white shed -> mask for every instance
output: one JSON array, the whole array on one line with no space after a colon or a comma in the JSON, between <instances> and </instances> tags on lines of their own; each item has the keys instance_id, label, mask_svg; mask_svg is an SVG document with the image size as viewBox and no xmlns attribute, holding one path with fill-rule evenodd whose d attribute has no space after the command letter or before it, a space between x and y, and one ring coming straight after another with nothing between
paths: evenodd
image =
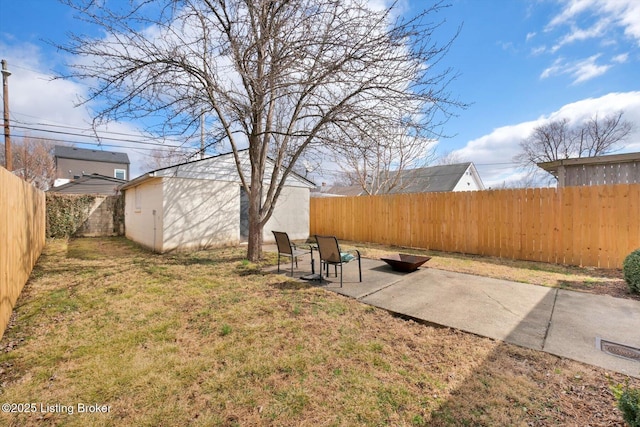
<instances>
[{"instance_id":1,"label":"white shed","mask_svg":"<svg viewBox=\"0 0 640 427\"><path fill-rule=\"evenodd\" d=\"M160 253L175 250L186 250L237 244L248 239L248 199L241 185L233 155L233 152L181 164L149 172L133 180L121 187L125 195L125 234L127 238ZM309 193L314 184L297 174L290 174L277 202L272 216L265 226L263 237L265 242L273 241L272 230L287 232L291 239L306 239L309 235ZM248 151L244 150L239 153L242 165L249 165ZM269 177L272 170L267 170L265 176Z\"/></svg>"}]
</instances>

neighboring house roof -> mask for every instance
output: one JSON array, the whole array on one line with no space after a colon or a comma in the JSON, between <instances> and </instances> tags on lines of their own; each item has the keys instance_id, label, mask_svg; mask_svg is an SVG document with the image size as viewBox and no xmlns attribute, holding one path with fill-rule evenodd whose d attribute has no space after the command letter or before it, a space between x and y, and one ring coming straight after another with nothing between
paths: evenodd
<instances>
[{"instance_id":1,"label":"neighboring house roof","mask_svg":"<svg viewBox=\"0 0 640 427\"><path fill-rule=\"evenodd\" d=\"M323 187L316 191L311 192L313 197L320 197L343 196L356 196L363 195L364 191L361 186L357 185L353 185L351 186L335 186Z\"/></svg>"},{"instance_id":2,"label":"neighboring house roof","mask_svg":"<svg viewBox=\"0 0 640 427\"><path fill-rule=\"evenodd\" d=\"M98 174L92 174L90 175L85 175L75 180L60 186L49 189L48 192L53 192L73 194L109 194L107 195L117 194L118 190L117 188L128 181Z\"/></svg>"},{"instance_id":3,"label":"neighboring house roof","mask_svg":"<svg viewBox=\"0 0 640 427\"><path fill-rule=\"evenodd\" d=\"M94 161L100 162L115 163L130 164L130 163L127 153L105 151L64 146L54 146L54 157L61 158Z\"/></svg>"},{"instance_id":4,"label":"neighboring house roof","mask_svg":"<svg viewBox=\"0 0 640 427\"><path fill-rule=\"evenodd\" d=\"M470 180L474 181L474 185L468 185L473 190L477 189L482 190L485 188L475 167L472 162L458 164L444 165L413 169L409 169L401 171L398 181L394 187L387 191L383 189L378 193L383 194L412 193L435 192L445 192L462 190L466 188L461 185L464 177L468 172ZM349 196L356 196L366 194L360 186L333 186L321 189L321 193L326 195ZM318 192L311 194L318 197Z\"/></svg>"},{"instance_id":5,"label":"neighboring house roof","mask_svg":"<svg viewBox=\"0 0 640 427\"><path fill-rule=\"evenodd\" d=\"M172 177L196 179L204 179L218 181L240 182L234 157L232 152L197 160L183 163L151 171L146 173L122 186L122 190L138 185L148 180L161 177ZM311 181L292 171L287 178L286 185L293 186L311 188L315 188L315 184ZM238 152L245 176L250 176L250 163L247 149ZM265 173L265 182L268 183L272 171L268 169ZM273 163L269 158L268 161L272 167Z\"/></svg>"},{"instance_id":6,"label":"neighboring house roof","mask_svg":"<svg viewBox=\"0 0 640 427\"><path fill-rule=\"evenodd\" d=\"M415 169L405 170L401 172L401 176L398 184L396 188L391 189L390 193L409 193L432 192L444 192L453 191L469 169L472 167L474 172L476 167L470 162L456 164L435 166ZM479 189L484 189L484 186L477 175Z\"/></svg>"}]
</instances>

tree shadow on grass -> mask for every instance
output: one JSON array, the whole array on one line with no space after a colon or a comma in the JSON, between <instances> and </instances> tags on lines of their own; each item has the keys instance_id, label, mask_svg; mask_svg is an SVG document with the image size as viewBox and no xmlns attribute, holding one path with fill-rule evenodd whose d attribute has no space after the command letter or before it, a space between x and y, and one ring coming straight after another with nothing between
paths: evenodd
<instances>
[{"instance_id":1,"label":"tree shadow on grass","mask_svg":"<svg viewBox=\"0 0 640 427\"><path fill-rule=\"evenodd\" d=\"M281 290L306 290L312 287L308 283L297 281L291 280L287 280L289 281L284 281L276 283L270 284L270 286L276 289Z\"/></svg>"},{"instance_id":2,"label":"tree shadow on grass","mask_svg":"<svg viewBox=\"0 0 640 427\"><path fill-rule=\"evenodd\" d=\"M630 378L619 373L543 352L538 349L513 344L525 334L532 334L531 323L543 324L540 314L535 312L542 307L539 303L511 332L504 342L498 341L494 349L464 378L460 380L436 409L429 414L430 420L426 425L440 426L461 425L487 426L498 425L516 425L537 426L560 425L623 426L623 420L616 406L616 401L610 386L614 383L621 383ZM537 346L546 349L551 338L552 333L547 332ZM637 386L640 382L637 378L631 380Z\"/></svg>"}]
</instances>

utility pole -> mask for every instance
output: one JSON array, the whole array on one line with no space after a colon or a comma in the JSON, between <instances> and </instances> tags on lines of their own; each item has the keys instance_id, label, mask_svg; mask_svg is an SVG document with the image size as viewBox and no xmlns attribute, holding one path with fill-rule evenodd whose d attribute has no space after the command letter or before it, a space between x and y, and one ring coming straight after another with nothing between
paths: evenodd
<instances>
[{"instance_id":1,"label":"utility pole","mask_svg":"<svg viewBox=\"0 0 640 427\"><path fill-rule=\"evenodd\" d=\"M8 77L12 74L7 69L7 61L3 59L1 61L2 68L3 92L4 123L5 154L5 166L8 171L12 171L12 159L11 144L9 120L9 100Z\"/></svg>"}]
</instances>

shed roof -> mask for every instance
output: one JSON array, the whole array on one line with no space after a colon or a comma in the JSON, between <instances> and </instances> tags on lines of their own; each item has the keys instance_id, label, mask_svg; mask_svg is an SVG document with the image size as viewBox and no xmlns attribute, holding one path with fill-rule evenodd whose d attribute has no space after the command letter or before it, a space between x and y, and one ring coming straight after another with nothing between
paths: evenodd
<instances>
[{"instance_id":1,"label":"shed roof","mask_svg":"<svg viewBox=\"0 0 640 427\"><path fill-rule=\"evenodd\" d=\"M551 173L555 173L560 166L570 167L571 166L615 164L626 163L640 161L640 152L631 153L590 157L563 159L550 162L544 162L536 163L539 167Z\"/></svg>"},{"instance_id":2,"label":"shed roof","mask_svg":"<svg viewBox=\"0 0 640 427\"><path fill-rule=\"evenodd\" d=\"M55 157L60 158L94 161L113 163L117 163L130 164L128 156L126 153L89 149L65 146L54 146L54 153Z\"/></svg>"},{"instance_id":3,"label":"shed roof","mask_svg":"<svg viewBox=\"0 0 640 427\"><path fill-rule=\"evenodd\" d=\"M233 155L233 151L206 158L182 163L163 168L157 169L146 173L122 186L121 189L126 189L137 185L149 179L160 177L171 177L228 181L239 181L237 169ZM298 186L310 188L314 188L315 184L311 181L292 171L287 178L287 181L290 185L292 180L296 181ZM240 157L241 163L245 169L244 171L248 176L250 167L247 149L238 151ZM266 171L265 177L270 177L270 171ZM267 159L272 163L271 159Z\"/></svg>"},{"instance_id":4,"label":"shed roof","mask_svg":"<svg viewBox=\"0 0 640 427\"><path fill-rule=\"evenodd\" d=\"M94 173L95 174L85 175L75 180L57 187L53 187L47 191L50 192L73 193L80 194L114 194L117 192L117 188L128 181Z\"/></svg>"}]
</instances>

